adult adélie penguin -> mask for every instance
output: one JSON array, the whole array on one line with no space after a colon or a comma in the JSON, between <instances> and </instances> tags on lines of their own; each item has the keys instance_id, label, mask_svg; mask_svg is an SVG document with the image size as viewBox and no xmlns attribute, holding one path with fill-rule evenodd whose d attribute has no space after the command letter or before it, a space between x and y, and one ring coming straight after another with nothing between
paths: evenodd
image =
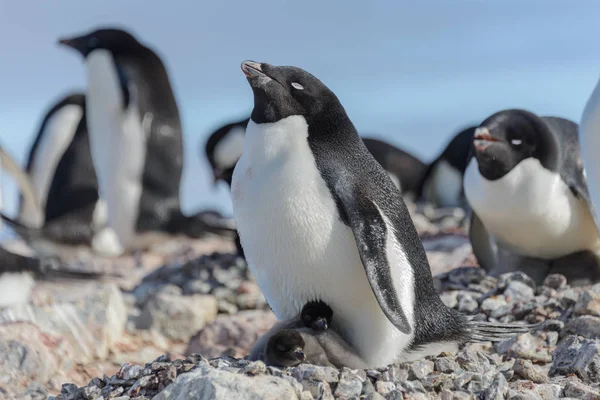
<instances>
[{"instance_id":1,"label":"adult ad\u00e9lie penguin","mask_svg":"<svg viewBox=\"0 0 600 400\"><path fill-rule=\"evenodd\" d=\"M183 142L179 111L166 69L160 57L151 49L141 43L129 33L121 29L102 28L80 36L58 40L61 44L77 50L85 59L88 83L86 109L94 164L96 168L101 196L107 203L109 224L115 231L121 243L128 249L144 248L165 235L182 234L193 237L200 237L208 232L233 234L233 229L230 223L217 218L213 213L200 213L193 216L186 216L181 212L179 194L183 165Z\"/></svg>"},{"instance_id":2,"label":"adult ad\u00e9lie penguin","mask_svg":"<svg viewBox=\"0 0 600 400\"><path fill-rule=\"evenodd\" d=\"M436 292L425 252L399 191L387 174L368 151L335 94L315 77L300 68L245 61L240 65L254 93L254 107L247 127L243 154L235 167L232 183L232 200L237 226L248 263L274 313L281 320L293 318L307 302L321 300L333 309L332 328L372 367L383 366L398 360L409 360L444 351L456 351L459 344L471 340L492 340L526 329L522 326L512 326L473 321L443 304Z\"/></svg>"}]
</instances>

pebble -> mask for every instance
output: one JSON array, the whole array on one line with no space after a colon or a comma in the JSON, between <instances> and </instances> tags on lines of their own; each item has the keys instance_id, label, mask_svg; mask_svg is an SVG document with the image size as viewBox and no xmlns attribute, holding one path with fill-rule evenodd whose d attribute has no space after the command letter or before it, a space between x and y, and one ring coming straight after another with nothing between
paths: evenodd
<instances>
[{"instance_id":1,"label":"pebble","mask_svg":"<svg viewBox=\"0 0 600 400\"><path fill-rule=\"evenodd\" d=\"M476 300L471 295L467 294L461 294L463 295L458 295L458 311L468 314L472 314L473 313L477 310L478 306L478 304Z\"/></svg>"},{"instance_id":2,"label":"pebble","mask_svg":"<svg viewBox=\"0 0 600 400\"><path fill-rule=\"evenodd\" d=\"M587 315L583 315L585 316L580 316L573 319L568 322L563 330L562 329L561 335L566 335L573 334L582 336L591 339L600 339L600 317L598 317Z\"/></svg>"},{"instance_id":3,"label":"pebble","mask_svg":"<svg viewBox=\"0 0 600 400\"><path fill-rule=\"evenodd\" d=\"M560 274L549 274L545 279L543 283L543 285L556 290L564 288L567 284L567 280L565 276Z\"/></svg>"},{"instance_id":4,"label":"pebble","mask_svg":"<svg viewBox=\"0 0 600 400\"><path fill-rule=\"evenodd\" d=\"M509 282L504 292L505 296L511 301L518 301L525 302L531 300L535 295L533 287L527 284L520 281L514 280Z\"/></svg>"},{"instance_id":5,"label":"pebble","mask_svg":"<svg viewBox=\"0 0 600 400\"><path fill-rule=\"evenodd\" d=\"M525 360L519 359L515 361L513 368L515 373L516 373L522 377L536 383L547 383L547 376L538 371L530 360Z\"/></svg>"}]
</instances>

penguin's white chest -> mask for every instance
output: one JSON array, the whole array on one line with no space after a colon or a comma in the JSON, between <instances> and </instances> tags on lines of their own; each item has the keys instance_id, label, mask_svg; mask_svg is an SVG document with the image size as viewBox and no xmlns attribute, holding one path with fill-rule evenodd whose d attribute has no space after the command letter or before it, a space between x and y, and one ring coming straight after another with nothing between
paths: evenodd
<instances>
[{"instance_id":1,"label":"penguin's white chest","mask_svg":"<svg viewBox=\"0 0 600 400\"><path fill-rule=\"evenodd\" d=\"M487 180L479 173L477 161L474 157L465 172L464 185L465 194L472 208L477 214L488 231L501 243L521 255L546 259L552 259L583 250L595 250L598 243L598 234L586 204L575 196L557 173L545 169L537 159L529 158L522 161L503 177L494 181Z\"/></svg>"},{"instance_id":2,"label":"penguin's white chest","mask_svg":"<svg viewBox=\"0 0 600 400\"><path fill-rule=\"evenodd\" d=\"M334 309L334 326L358 351L370 365L385 365L393 361L409 343L410 337L402 336L383 314L369 285L351 229L341 222L333 199L317 168L314 157L307 141L307 126L303 117L292 116L272 124L256 124L251 120L248 125L244 152L235 168L232 184L233 210L247 260L269 304L279 319L286 319L295 316L307 301L321 299Z\"/></svg>"},{"instance_id":3,"label":"penguin's white chest","mask_svg":"<svg viewBox=\"0 0 600 400\"><path fill-rule=\"evenodd\" d=\"M96 50L87 57L88 81L88 88L86 108L92 155L99 183L100 195L107 203L109 224L124 246L128 246L134 238L136 229L140 199L142 191L142 180L146 151L146 135L144 127L152 123L152 114L148 114L142 119L135 102L135 85L129 85L130 93L130 101L128 107L124 108L122 91L114 59L108 51Z\"/></svg>"}]
</instances>

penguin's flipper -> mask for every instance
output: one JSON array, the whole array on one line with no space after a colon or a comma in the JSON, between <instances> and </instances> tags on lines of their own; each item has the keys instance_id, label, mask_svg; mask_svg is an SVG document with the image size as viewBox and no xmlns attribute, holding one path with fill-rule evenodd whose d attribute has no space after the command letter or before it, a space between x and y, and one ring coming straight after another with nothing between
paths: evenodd
<instances>
[{"instance_id":1,"label":"penguin's flipper","mask_svg":"<svg viewBox=\"0 0 600 400\"><path fill-rule=\"evenodd\" d=\"M390 263L388 259L388 235L392 234L392 240L396 240L393 226L386 223L386 219L380 212L378 207L368 197L355 194L341 188L337 192L337 202L343 213L342 219L346 219L353 233L362 263L371 288L381 309L392 324L400 331L405 334L410 334L412 329L393 282ZM400 244L396 246L401 249Z\"/></svg>"},{"instance_id":2,"label":"penguin's flipper","mask_svg":"<svg viewBox=\"0 0 600 400\"><path fill-rule=\"evenodd\" d=\"M471 216L469 230L469 236L473 251L474 254L480 266L488 272L497 267L498 263L497 247L493 239L483 224L474 211L471 211Z\"/></svg>"},{"instance_id":3,"label":"penguin's flipper","mask_svg":"<svg viewBox=\"0 0 600 400\"><path fill-rule=\"evenodd\" d=\"M0 167L8 172L14 178L23 197L24 204L28 204L31 210L36 210L37 215L43 215L43 211L40 207L40 204L33 188L33 186L27 174L9 154L0 146Z\"/></svg>"}]
</instances>

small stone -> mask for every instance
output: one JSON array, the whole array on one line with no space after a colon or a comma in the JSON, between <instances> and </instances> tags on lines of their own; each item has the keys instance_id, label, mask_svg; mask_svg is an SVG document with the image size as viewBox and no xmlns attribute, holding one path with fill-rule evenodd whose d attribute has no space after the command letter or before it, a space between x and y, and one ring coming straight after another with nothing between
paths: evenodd
<instances>
[{"instance_id":1,"label":"small stone","mask_svg":"<svg viewBox=\"0 0 600 400\"><path fill-rule=\"evenodd\" d=\"M575 334L586 338L593 339L600 339L600 317L597 317L588 315L584 315L573 319L569 321L561 333L562 335Z\"/></svg>"},{"instance_id":2,"label":"small stone","mask_svg":"<svg viewBox=\"0 0 600 400\"><path fill-rule=\"evenodd\" d=\"M480 364L480 360L477 354L477 352L471 349L467 348L466 350L460 352L456 357L456 361L460 364L461 368L467 371L478 372L482 371L482 367Z\"/></svg>"},{"instance_id":3,"label":"small stone","mask_svg":"<svg viewBox=\"0 0 600 400\"><path fill-rule=\"evenodd\" d=\"M88 387L84 387L82 391L83 397L86 400L97 400L97 398L101 397L101 389L95 386L86 386Z\"/></svg>"},{"instance_id":4,"label":"small stone","mask_svg":"<svg viewBox=\"0 0 600 400\"><path fill-rule=\"evenodd\" d=\"M505 295L509 301L518 301L525 302L531 300L535 296L534 289L530 286L525 283L518 281L511 281L507 286L504 292Z\"/></svg>"},{"instance_id":5,"label":"small stone","mask_svg":"<svg viewBox=\"0 0 600 400\"><path fill-rule=\"evenodd\" d=\"M396 384L391 382L379 381L378 380L375 384L376 392L384 396L388 395L390 393L396 389Z\"/></svg>"},{"instance_id":6,"label":"small stone","mask_svg":"<svg viewBox=\"0 0 600 400\"><path fill-rule=\"evenodd\" d=\"M456 291L451 291L447 292L443 292L439 295L442 301L446 306L450 308L454 308L457 307L458 303L457 294L459 293Z\"/></svg>"},{"instance_id":7,"label":"small stone","mask_svg":"<svg viewBox=\"0 0 600 400\"><path fill-rule=\"evenodd\" d=\"M439 372L446 373L452 373L456 372L459 368L458 364L453 358L447 357L441 357L434 360L435 370Z\"/></svg>"},{"instance_id":8,"label":"small stone","mask_svg":"<svg viewBox=\"0 0 600 400\"><path fill-rule=\"evenodd\" d=\"M409 380L419 380L423 379L428 375L434 371L434 362L429 360L421 360L410 363L408 371L409 373Z\"/></svg>"},{"instance_id":9,"label":"small stone","mask_svg":"<svg viewBox=\"0 0 600 400\"><path fill-rule=\"evenodd\" d=\"M238 310L237 306L225 300L219 300L218 303L218 312L221 314L234 314L238 312Z\"/></svg>"},{"instance_id":10,"label":"small stone","mask_svg":"<svg viewBox=\"0 0 600 400\"><path fill-rule=\"evenodd\" d=\"M508 384L503 374L499 373L495 375L492 383L483 393L482 399L489 400L501 400L505 399L506 394L508 391Z\"/></svg>"},{"instance_id":11,"label":"small stone","mask_svg":"<svg viewBox=\"0 0 600 400\"><path fill-rule=\"evenodd\" d=\"M369 394L364 397L364 400L387 400L382 395L376 392L374 392Z\"/></svg>"},{"instance_id":12,"label":"small stone","mask_svg":"<svg viewBox=\"0 0 600 400\"><path fill-rule=\"evenodd\" d=\"M536 383L547 383L547 377L536 369L532 362L529 360L525 360L519 359L515 361L513 368L515 372L525 379L527 379Z\"/></svg>"},{"instance_id":13,"label":"small stone","mask_svg":"<svg viewBox=\"0 0 600 400\"><path fill-rule=\"evenodd\" d=\"M522 283L528 286L533 289L535 289L536 285L533 279L524 273L520 271L511 272L500 275L498 285L500 288L504 288L509 287L510 283L517 282Z\"/></svg>"},{"instance_id":14,"label":"small stone","mask_svg":"<svg viewBox=\"0 0 600 400\"><path fill-rule=\"evenodd\" d=\"M478 304L476 300L470 295L462 293L458 295L458 311L465 313L470 314L474 313L478 308Z\"/></svg>"},{"instance_id":15,"label":"small stone","mask_svg":"<svg viewBox=\"0 0 600 400\"><path fill-rule=\"evenodd\" d=\"M574 381L570 381L565 384L564 390L564 396L572 397L583 400L600 400L600 391L581 383Z\"/></svg>"},{"instance_id":16,"label":"small stone","mask_svg":"<svg viewBox=\"0 0 600 400\"><path fill-rule=\"evenodd\" d=\"M253 361L255 362L251 362L244 367L242 369L240 372L245 374L252 375L257 375L264 374L267 372L267 368L264 362L262 361Z\"/></svg>"},{"instance_id":17,"label":"small stone","mask_svg":"<svg viewBox=\"0 0 600 400\"><path fill-rule=\"evenodd\" d=\"M494 296L486 299L482 302L481 306L481 310L489 314L489 313L506 305L507 303L503 296Z\"/></svg>"},{"instance_id":18,"label":"small stone","mask_svg":"<svg viewBox=\"0 0 600 400\"><path fill-rule=\"evenodd\" d=\"M327 382L330 383L339 381L339 372L336 368L330 367L318 366L310 364L300 364L291 371L291 375L299 381L301 382L308 379Z\"/></svg>"},{"instance_id":19,"label":"small stone","mask_svg":"<svg viewBox=\"0 0 600 400\"><path fill-rule=\"evenodd\" d=\"M549 274L545 279L543 285L556 290L564 288L567 284L567 280L565 276L560 274Z\"/></svg>"},{"instance_id":20,"label":"small stone","mask_svg":"<svg viewBox=\"0 0 600 400\"><path fill-rule=\"evenodd\" d=\"M538 330L547 331L557 331L555 332L561 331L564 327L565 323L559 320L545 320L538 328Z\"/></svg>"},{"instance_id":21,"label":"small stone","mask_svg":"<svg viewBox=\"0 0 600 400\"><path fill-rule=\"evenodd\" d=\"M579 315L585 315L600 316L600 293L591 290L587 290L582 293L577 302L575 306L574 312Z\"/></svg>"},{"instance_id":22,"label":"small stone","mask_svg":"<svg viewBox=\"0 0 600 400\"><path fill-rule=\"evenodd\" d=\"M544 400L550 400L554 399L559 398L562 391L562 386L555 384L540 384L535 387L535 392Z\"/></svg>"},{"instance_id":23,"label":"small stone","mask_svg":"<svg viewBox=\"0 0 600 400\"><path fill-rule=\"evenodd\" d=\"M177 296L170 293L164 293L160 292L150 298L146 304L139 318L137 324L139 329L156 329L170 339L187 341L207 323L215 319L217 314L217 300L212 296L201 295L181 296Z\"/></svg>"},{"instance_id":24,"label":"small stone","mask_svg":"<svg viewBox=\"0 0 600 400\"><path fill-rule=\"evenodd\" d=\"M212 288L209 283L198 279L189 280L184 283L183 288L183 295L204 294L209 294Z\"/></svg>"},{"instance_id":25,"label":"small stone","mask_svg":"<svg viewBox=\"0 0 600 400\"><path fill-rule=\"evenodd\" d=\"M473 378L474 374L473 372L463 372L454 379L454 389L459 390L457 389L461 389L467 385Z\"/></svg>"},{"instance_id":26,"label":"small stone","mask_svg":"<svg viewBox=\"0 0 600 400\"><path fill-rule=\"evenodd\" d=\"M362 381L358 375L349 370L344 370L341 375L340 379L334 394L336 397L347 398L358 398L361 394L363 387Z\"/></svg>"},{"instance_id":27,"label":"small stone","mask_svg":"<svg viewBox=\"0 0 600 400\"><path fill-rule=\"evenodd\" d=\"M567 308L577 303L577 302L579 298L579 292L572 288L565 290L562 292L561 303L564 308Z\"/></svg>"}]
</instances>

